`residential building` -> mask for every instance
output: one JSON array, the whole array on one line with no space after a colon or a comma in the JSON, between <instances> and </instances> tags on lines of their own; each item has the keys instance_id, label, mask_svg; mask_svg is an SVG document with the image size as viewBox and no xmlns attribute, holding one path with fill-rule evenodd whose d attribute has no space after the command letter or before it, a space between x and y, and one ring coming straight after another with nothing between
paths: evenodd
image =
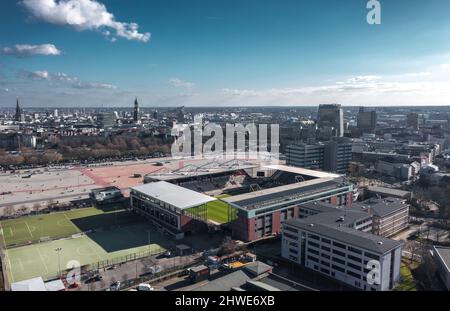
<instances>
[{"instance_id":1,"label":"residential building","mask_svg":"<svg viewBox=\"0 0 450 311\"><path fill-rule=\"evenodd\" d=\"M400 268L402 243L355 229L341 223L341 215L336 220L330 216L338 216L338 213L332 213L325 218L325 213L298 220L288 220L283 223L282 234L282 257L296 263L359 289L369 291L384 291L393 289L396 284L400 279Z\"/></svg>"},{"instance_id":2,"label":"residential building","mask_svg":"<svg viewBox=\"0 0 450 311\"><path fill-rule=\"evenodd\" d=\"M351 208L354 210L358 210L365 211L373 216L372 234L389 237L394 235L408 228L409 224L409 204L407 204L405 199L390 197L382 199L380 198L374 198L361 202L354 203Z\"/></svg>"},{"instance_id":3,"label":"residential building","mask_svg":"<svg viewBox=\"0 0 450 311\"><path fill-rule=\"evenodd\" d=\"M438 267L438 274L448 290L450 290L450 247L433 246L433 254Z\"/></svg>"}]
</instances>

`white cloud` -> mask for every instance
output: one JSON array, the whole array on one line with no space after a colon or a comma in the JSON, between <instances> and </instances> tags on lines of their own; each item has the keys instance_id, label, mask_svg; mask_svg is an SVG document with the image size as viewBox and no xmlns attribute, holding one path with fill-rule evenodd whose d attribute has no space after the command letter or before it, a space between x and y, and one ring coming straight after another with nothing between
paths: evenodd
<instances>
[{"instance_id":1,"label":"white cloud","mask_svg":"<svg viewBox=\"0 0 450 311\"><path fill-rule=\"evenodd\" d=\"M138 24L134 23L126 23L116 21L114 15L108 11L105 5L95 0L22 0L21 2L23 5L34 18L53 24L72 27L79 31L90 30L94 30L101 31L103 35L115 42L115 37L121 37L129 40L133 40L143 42L149 42L151 35L150 33L140 33ZM114 30L114 35L109 31Z\"/></svg>"},{"instance_id":2,"label":"white cloud","mask_svg":"<svg viewBox=\"0 0 450 311\"><path fill-rule=\"evenodd\" d=\"M190 88L194 86L195 84L191 82L179 79L180 78L170 78L168 81L169 85L174 86L172 87Z\"/></svg>"},{"instance_id":3,"label":"white cloud","mask_svg":"<svg viewBox=\"0 0 450 311\"><path fill-rule=\"evenodd\" d=\"M20 76L28 79L44 81L53 82L58 82L63 83L63 85L69 86L76 89L85 89L83 90L92 89L117 89L117 87L113 85L104 83L94 82L83 82L77 77L71 76L65 73L51 73L47 71L25 71L20 74Z\"/></svg>"},{"instance_id":4,"label":"white cloud","mask_svg":"<svg viewBox=\"0 0 450 311\"><path fill-rule=\"evenodd\" d=\"M5 47L0 50L0 53L4 55L10 55L18 57L26 57L38 55L51 56L56 56L61 54L61 52L55 45L51 44L33 45L23 44L19 44L11 47Z\"/></svg>"},{"instance_id":5,"label":"white cloud","mask_svg":"<svg viewBox=\"0 0 450 311\"><path fill-rule=\"evenodd\" d=\"M36 80L58 81L63 82L74 82L78 81L78 78L76 77L71 76L64 73L56 73L54 74L47 71L26 71L21 75L28 78Z\"/></svg>"},{"instance_id":6,"label":"white cloud","mask_svg":"<svg viewBox=\"0 0 450 311\"><path fill-rule=\"evenodd\" d=\"M82 83L81 82L74 84L73 87L79 89L117 89L117 87L113 85L109 84L101 83Z\"/></svg>"},{"instance_id":7,"label":"white cloud","mask_svg":"<svg viewBox=\"0 0 450 311\"><path fill-rule=\"evenodd\" d=\"M233 103L242 103L253 105L281 104L286 105L314 105L329 102L339 102L345 105L436 105L450 104L450 73L443 71L444 66L436 66L424 71L383 76L373 75L349 77L333 83L329 81L323 85L303 86L291 88L247 89L233 88L224 88L220 92L224 99Z\"/></svg>"}]
</instances>

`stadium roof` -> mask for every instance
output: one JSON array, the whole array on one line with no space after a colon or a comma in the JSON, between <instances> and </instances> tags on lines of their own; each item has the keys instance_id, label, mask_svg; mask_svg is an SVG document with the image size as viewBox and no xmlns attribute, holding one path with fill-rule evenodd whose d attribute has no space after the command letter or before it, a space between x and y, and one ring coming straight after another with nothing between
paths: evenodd
<instances>
[{"instance_id":1,"label":"stadium roof","mask_svg":"<svg viewBox=\"0 0 450 311\"><path fill-rule=\"evenodd\" d=\"M308 169L297 167L282 165L267 165L269 166L264 166L264 168L283 171L297 174L302 175L309 176L317 178L335 178L343 176L341 175L335 174L322 171L320 171Z\"/></svg>"},{"instance_id":2,"label":"stadium roof","mask_svg":"<svg viewBox=\"0 0 450 311\"><path fill-rule=\"evenodd\" d=\"M217 199L173 184L163 181L158 182L150 183L130 188L133 190L171 205L179 209L185 209L201 205L213 201L217 200Z\"/></svg>"},{"instance_id":3,"label":"stadium roof","mask_svg":"<svg viewBox=\"0 0 450 311\"><path fill-rule=\"evenodd\" d=\"M312 195L321 192L338 188L343 186L343 181L338 179L326 178L320 178L292 184L261 190L243 194L221 199L222 201L248 209L255 209L269 204L276 203L276 201L282 202L291 199L295 197Z\"/></svg>"},{"instance_id":4,"label":"stadium roof","mask_svg":"<svg viewBox=\"0 0 450 311\"><path fill-rule=\"evenodd\" d=\"M182 171L182 170L167 172L168 171L161 172L157 171L150 173L145 176L146 178L155 180L168 181L186 178L193 177L197 177L206 176L224 173L247 169L252 169L258 166L253 165L246 165L238 167L230 168L198 168L198 170L194 169L187 171Z\"/></svg>"}]
</instances>

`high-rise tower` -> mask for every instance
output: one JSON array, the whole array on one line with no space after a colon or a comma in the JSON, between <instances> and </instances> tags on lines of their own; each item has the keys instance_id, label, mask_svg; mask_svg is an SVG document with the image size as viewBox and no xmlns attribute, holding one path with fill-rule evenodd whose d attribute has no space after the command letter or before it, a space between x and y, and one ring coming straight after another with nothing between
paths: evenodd
<instances>
[{"instance_id":1,"label":"high-rise tower","mask_svg":"<svg viewBox=\"0 0 450 311\"><path fill-rule=\"evenodd\" d=\"M136 124L139 120L139 104L137 99L136 97L134 104L134 111L133 116L133 120Z\"/></svg>"},{"instance_id":2,"label":"high-rise tower","mask_svg":"<svg viewBox=\"0 0 450 311\"><path fill-rule=\"evenodd\" d=\"M15 121L19 122L23 122L24 120L24 115L23 111L20 106L19 101L19 99L18 98L16 104Z\"/></svg>"}]
</instances>

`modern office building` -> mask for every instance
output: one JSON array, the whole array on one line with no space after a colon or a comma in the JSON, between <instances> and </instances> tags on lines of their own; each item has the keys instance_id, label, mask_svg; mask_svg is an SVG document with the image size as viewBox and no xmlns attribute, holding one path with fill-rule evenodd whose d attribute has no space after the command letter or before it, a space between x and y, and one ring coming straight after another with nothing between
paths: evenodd
<instances>
[{"instance_id":1,"label":"modern office building","mask_svg":"<svg viewBox=\"0 0 450 311\"><path fill-rule=\"evenodd\" d=\"M307 144L301 143L287 146L286 155L287 165L295 166L310 169L323 169L324 161L324 150L325 146L319 143L317 144Z\"/></svg>"},{"instance_id":2,"label":"modern office building","mask_svg":"<svg viewBox=\"0 0 450 311\"><path fill-rule=\"evenodd\" d=\"M347 212L339 212L323 213L298 220L288 220L283 223L282 234L282 256L293 262L333 278L359 289L369 291L384 291L392 289L400 279L400 269L402 244L403 243L357 230L356 224L361 221L365 221L363 215L357 216Z\"/></svg>"},{"instance_id":3,"label":"modern office building","mask_svg":"<svg viewBox=\"0 0 450 311\"><path fill-rule=\"evenodd\" d=\"M344 122L343 111L340 104L328 104L326 105L320 105L318 111L318 118L317 123L319 130L324 131L330 132L333 137L343 137L344 133Z\"/></svg>"},{"instance_id":4,"label":"modern office building","mask_svg":"<svg viewBox=\"0 0 450 311\"><path fill-rule=\"evenodd\" d=\"M377 115L376 111L365 111L364 107L361 107L357 115L357 128L360 130L364 133L371 132L375 131L377 123Z\"/></svg>"},{"instance_id":5,"label":"modern office building","mask_svg":"<svg viewBox=\"0 0 450 311\"><path fill-rule=\"evenodd\" d=\"M306 144L295 144L287 147L286 160L288 165L311 169L319 169L330 172L342 173L346 173L352 160L352 144L350 140L346 138L340 137L323 143L319 143L310 145Z\"/></svg>"},{"instance_id":6,"label":"modern office building","mask_svg":"<svg viewBox=\"0 0 450 311\"><path fill-rule=\"evenodd\" d=\"M131 188L130 196L131 200L131 207L139 214L144 216L150 220L161 230L176 239L182 239L184 235L202 231L207 228L207 212L206 203L217 200L215 198L163 181L140 185Z\"/></svg>"},{"instance_id":7,"label":"modern office building","mask_svg":"<svg viewBox=\"0 0 450 311\"><path fill-rule=\"evenodd\" d=\"M352 144L350 140L346 138L337 138L330 141L324 143L324 161L323 170L331 172L343 173L344 174L348 172L350 163L352 160Z\"/></svg>"}]
</instances>

